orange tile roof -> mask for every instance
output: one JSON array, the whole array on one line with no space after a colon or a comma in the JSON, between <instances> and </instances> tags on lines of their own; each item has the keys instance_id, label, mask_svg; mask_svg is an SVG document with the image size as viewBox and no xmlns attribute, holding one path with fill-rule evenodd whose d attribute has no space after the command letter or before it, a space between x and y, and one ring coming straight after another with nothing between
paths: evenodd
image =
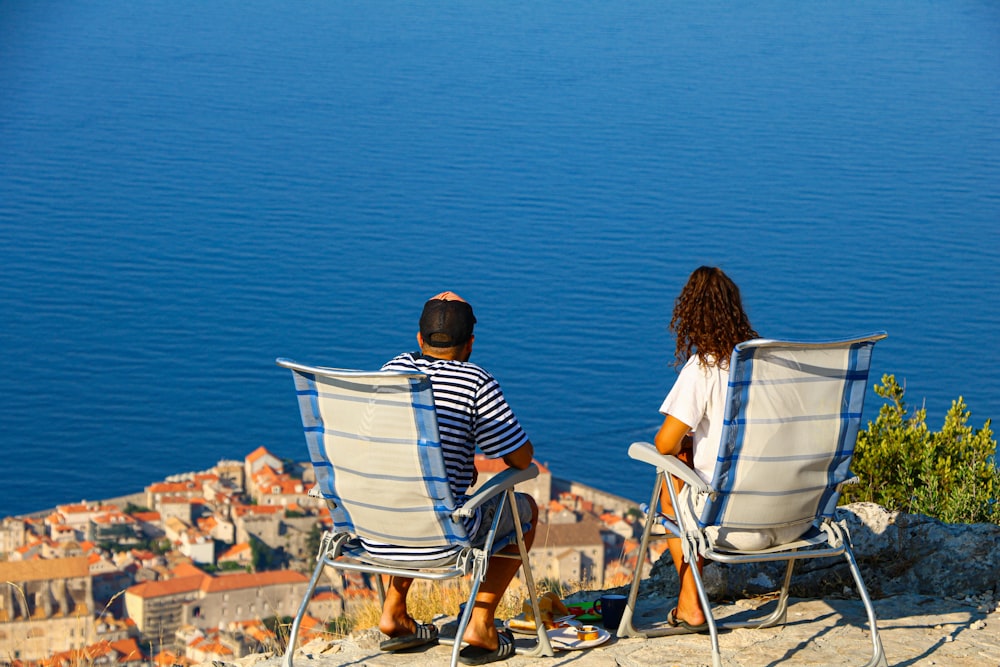
<instances>
[{"instance_id":1,"label":"orange tile roof","mask_svg":"<svg viewBox=\"0 0 1000 667\"><path fill-rule=\"evenodd\" d=\"M248 543L237 543L220 555L219 560L239 557L238 556L242 554L252 550Z\"/></svg>"},{"instance_id":2,"label":"orange tile roof","mask_svg":"<svg viewBox=\"0 0 1000 667\"><path fill-rule=\"evenodd\" d=\"M169 504L177 504L188 505L195 504L197 500L184 495L163 495L159 501L160 505Z\"/></svg>"},{"instance_id":3,"label":"orange tile roof","mask_svg":"<svg viewBox=\"0 0 1000 667\"><path fill-rule=\"evenodd\" d=\"M163 666L164 667L169 667L177 663L175 663L178 656L173 651L164 650L154 656L153 660L154 664Z\"/></svg>"},{"instance_id":4,"label":"orange tile roof","mask_svg":"<svg viewBox=\"0 0 1000 667\"><path fill-rule=\"evenodd\" d=\"M171 571L172 575L176 577L183 576L203 576L207 574L189 561L185 561L177 564Z\"/></svg>"},{"instance_id":5,"label":"orange tile roof","mask_svg":"<svg viewBox=\"0 0 1000 667\"><path fill-rule=\"evenodd\" d=\"M265 456L273 456L264 446L260 446L244 458L249 462L253 462Z\"/></svg>"},{"instance_id":6,"label":"orange tile roof","mask_svg":"<svg viewBox=\"0 0 1000 667\"><path fill-rule=\"evenodd\" d=\"M128 524L135 523L135 519L132 517L119 511L102 514L90 519L96 524Z\"/></svg>"},{"instance_id":7,"label":"orange tile roof","mask_svg":"<svg viewBox=\"0 0 1000 667\"><path fill-rule=\"evenodd\" d=\"M177 493L181 493L196 490L193 484L189 482L158 482L152 484L147 487L147 491L154 494Z\"/></svg>"},{"instance_id":8,"label":"orange tile roof","mask_svg":"<svg viewBox=\"0 0 1000 667\"><path fill-rule=\"evenodd\" d=\"M315 594L312 599L317 601L332 600L336 601L342 599L336 592L332 591L322 591Z\"/></svg>"},{"instance_id":9,"label":"orange tile roof","mask_svg":"<svg viewBox=\"0 0 1000 667\"><path fill-rule=\"evenodd\" d=\"M206 517L200 518L196 522L199 528L200 529L205 532L210 532L214 528L220 525L214 515Z\"/></svg>"},{"instance_id":10,"label":"orange tile roof","mask_svg":"<svg viewBox=\"0 0 1000 667\"><path fill-rule=\"evenodd\" d=\"M206 593L212 593L249 588L257 588L266 586L301 583L307 582L308 578L303 574L289 570L279 570L256 573L244 573L208 578L202 582L201 590Z\"/></svg>"},{"instance_id":11,"label":"orange tile roof","mask_svg":"<svg viewBox=\"0 0 1000 667\"><path fill-rule=\"evenodd\" d=\"M189 643L190 647L199 651L216 655L217 656L228 656L233 655L233 651L227 646L216 639L198 638Z\"/></svg>"},{"instance_id":12,"label":"orange tile roof","mask_svg":"<svg viewBox=\"0 0 1000 667\"><path fill-rule=\"evenodd\" d=\"M284 511L284 508L279 506L263 505L244 505L240 506L234 506L233 511L239 517L250 514L255 515L271 515L278 514Z\"/></svg>"},{"instance_id":13,"label":"orange tile roof","mask_svg":"<svg viewBox=\"0 0 1000 667\"><path fill-rule=\"evenodd\" d=\"M64 515L68 514L88 512L90 510L86 504L76 503L77 504L57 505L56 510Z\"/></svg>"},{"instance_id":14,"label":"orange tile roof","mask_svg":"<svg viewBox=\"0 0 1000 667\"><path fill-rule=\"evenodd\" d=\"M85 556L24 561L14 561L0 562L0 582L5 581L22 582L69 578L90 577L89 566Z\"/></svg>"},{"instance_id":15,"label":"orange tile roof","mask_svg":"<svg viewBox=\"0 0 1000 667\"><path fill-rule=\"evenodd\" d=\"M110 642L111 647L120 655L119 661L132 661L144 659L144 655L135 638L128 638Z\"/></svg>"},{"instance_id":16,"label":"orange tile roof","mask_svg":"<svg viewBox=\"0 0 1000 667\"><path fill-rule=\"evenodd\" d=\"M126 590L126 594L133 595L145 599L164 597L197 591L200 587L203 581L209 575L203 574L199 575L178 577L166 580L145 582L131 587Z\"/></svg>"}]
</instances>

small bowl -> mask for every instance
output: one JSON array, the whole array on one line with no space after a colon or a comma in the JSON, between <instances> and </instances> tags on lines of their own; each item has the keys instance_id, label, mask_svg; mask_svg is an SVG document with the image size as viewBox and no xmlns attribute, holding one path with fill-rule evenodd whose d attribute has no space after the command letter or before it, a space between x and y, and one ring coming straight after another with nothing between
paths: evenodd
<instances>
[{"instance_id":1,"label":"small bowl","mask_svg":"<svg viewBox=\"0 0 1000 667\"><path fill-rule=\"evenodd\" d=\"M577 628L577 636L579 641L589 641L599 639L599 631L597 627L590 625L584 625Z\"/></svg>"}]
</instances>

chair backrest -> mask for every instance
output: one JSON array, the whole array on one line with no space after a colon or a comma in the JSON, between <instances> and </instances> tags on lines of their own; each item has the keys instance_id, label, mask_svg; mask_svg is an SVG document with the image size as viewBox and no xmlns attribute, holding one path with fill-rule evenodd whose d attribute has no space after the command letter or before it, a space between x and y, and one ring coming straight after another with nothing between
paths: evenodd
<instances>
[{"instance_id":1,"label":"chair backrest","mask_svg":"<svg viewBox=\"0 0 1000 667\"><path fill-rule=\"evenodd\" d=\"M330 509L336 531L345 531L374 542L407 547L426 547L446 545L469 546L463 523L452 519L456 504L449 486L439 436L431 383L426 374L383 371L368 372L305 366L283 358L276 363L292 371L310 457L322 495L336 506Z\"/></svg>"},{"instance_id":2,"label":"chair backrest","mask_svg":"<svg viewBox=\"0 0 1000 667\"><path fill-rule=\"evenodd\" d=\"M872 347L887 334L880 332L856 338L812 343L758 339L738 344L732 355L721 445L711 486L713 490L698 523L703 527L713 525L749 530L801 524L833 513L839 496L838 485L851 477L850 468L867 388Z\"/></svg>"}]
</instances>

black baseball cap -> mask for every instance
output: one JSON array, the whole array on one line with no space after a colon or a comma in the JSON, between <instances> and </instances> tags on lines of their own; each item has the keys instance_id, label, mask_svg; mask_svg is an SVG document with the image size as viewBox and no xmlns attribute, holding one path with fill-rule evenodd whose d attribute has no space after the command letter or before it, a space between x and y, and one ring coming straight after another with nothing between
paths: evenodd
<instances>
[{"instance_id":1,"label":"black baseball cap","mask_svg":"<svg viewBox=\"0 0 1000 667\"><path fill-rule=\"evenodd\" d=\"M446 291L432 297L425 303L420 320L420 333L424 343L432 347L443 348L457 347L466 343L472 335L476 319L470 304L453 292Z\"/></svg>"}]
</instances>

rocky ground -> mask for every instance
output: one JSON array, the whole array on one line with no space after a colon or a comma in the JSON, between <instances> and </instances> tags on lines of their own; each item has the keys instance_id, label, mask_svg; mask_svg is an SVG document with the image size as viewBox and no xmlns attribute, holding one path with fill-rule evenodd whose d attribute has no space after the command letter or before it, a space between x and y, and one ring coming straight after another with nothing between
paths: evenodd
<instances>
[{"instance_id":1,"label":"rocky ground","mask_svg":"<svg viewBox=\"0 0 1000 667\"><path fill-rule=\"evenodd\" d=\"M874 598L878 627L889 666L1000 667L1000 526L990 524L950 525L926 517L888 512L876 505L861 503L843 508L842 520L848 525L867 588ZM864 665L870 657L872 646L864 607L852 589L849 570L832 559L802 563L792 583L793 597L784 626L759 630L741 629L720 633L722 660L727 667L772 667L779 664L825 666ZM705 634L639 639L612 639L601 646L581 651L559 651L554 658L535 658L519 655L501 664L511 667L534 665L571 665L575 667L623 667L698 666L711 664L710 638ZM295 667L427 667L449 664L451 646L440 645L407 653L385 654L378 651L378 630L364 630L336 642L315 642L301 648L295 656ZM780 580L781 570L770 566L721 567L710 563L705 572L712 599L734 601L718 605L716 615L751 614L756 607L767 612L768 597L754 597ZM658 562L640 588L636 624L640 629L662 623L676 596L676 574L668 558ZM280 667L280 656L257 655L240 660L241 667ZM454 618L434 619L446 636ZM529 647L531 637L523 637L518 646ZM586 599L594 599L598 593L589 591Z\"/></svg>"},{"instance_id":2,"label":"rocky ground","mask_svg":"<svg viewBox=\"0 0 1000 667\"><path fill-rule=\"evenodd\" d=\"M879 630L889 666L1000 667L1000 613L993 599L951 599L912 595L899 595L875 601ZM794 600L789 608L788 621L783 627L759 630L742 629L719 633L723 664L729 667L768 667L780 664L821 666L864 665L871 653L871 643L863 605L857 600ZM542 666L607 667L701 666L711 664L710 641L708 635L686 635L646 639L612 639L602 646L582 651L559 651L554 658L532 658L518 655L502 664L512 667ZM365 631L336 642L315 642L302 648L295 656L295 667L433 667L449 664L451 646L440 645L407 653L387 654L378 652L378 632ZM638 626L662 619L667 609L665 599L644 600L639 607ZM280 656L256 656L239 661L248 667L280 667ZM437 621L443 625L455 620L444 618ZM528 647L530 637L518 642Z\"/></svg>"}]
</instances>

